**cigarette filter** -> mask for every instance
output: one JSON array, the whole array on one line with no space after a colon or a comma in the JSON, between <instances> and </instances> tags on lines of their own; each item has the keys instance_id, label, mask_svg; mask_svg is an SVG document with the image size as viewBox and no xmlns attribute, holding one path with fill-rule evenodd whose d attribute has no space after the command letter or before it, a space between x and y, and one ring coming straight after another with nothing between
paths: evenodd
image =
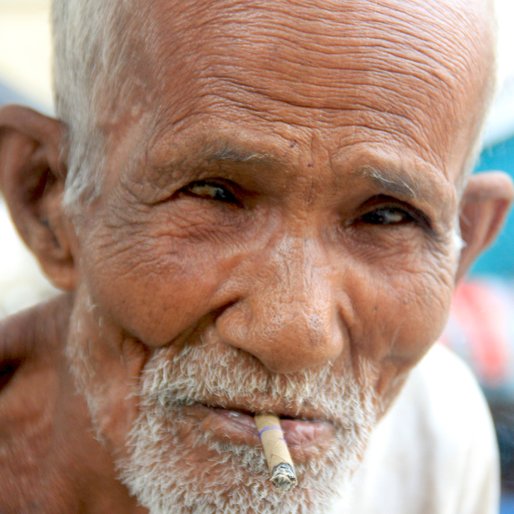
<instances>
[{"instance_id":1,"label":"cigarette filter","mask_svg":"<svg viewBox=\"0 0 514 514\"><path fill-rule=\"evenodd\" d=\"M269 470L271 475L270 479L273 485L283 491L287 491L295 487L297 480L295 469L280 424L279 418L271 414L255 415L255 420Z\"/></svg>"}]
</instances>

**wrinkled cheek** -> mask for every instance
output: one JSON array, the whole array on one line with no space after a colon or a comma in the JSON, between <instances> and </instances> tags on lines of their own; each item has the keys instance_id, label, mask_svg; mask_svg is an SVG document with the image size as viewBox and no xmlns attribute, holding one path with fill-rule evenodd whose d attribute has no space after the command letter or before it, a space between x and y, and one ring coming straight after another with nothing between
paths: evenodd
<instances>
[{"instance_id":1,"label":"wrinkled cheek","mask_svg":"<svg viewBox=\"0 0 514 514\"><path fill-rule=\"evenodd\" d=\"M430 278L420 282L420 286L411 294L403 298L402 304L398 311L397 336L392 338L391 358L402 359L417 362L439 337L446 323L451 300L451 288L443 286L439 281Z\"/></svg>"},{"instance_id":2,"label":"wrinkled cheek","mask_svg":"<svg viewBox=\"0 0 514 514\"><path fill-rule=\"evenodd\" d=\"M441 298L441 293L434 291L424 290L414 306L411 301L399 316L398 325L398 335L392 339L391 356L394 358L402 358L417 361L439 337L446 323L449 306L449 299L445 298ZM434 301L430 302L425 299L434 292Z\"/></svg>"},{"instance_id":3,"label":"wrinkled cheek","mask_svg":"<svg viewBox=\"0 0 514 514\"><path fill-rule=\"evenodd\" d=\"M445 326L451 301L452 288L451 273L430 270L426 271L420 270L416 273L406 274L390 277L383 276L382 281L378 279L374 282L376 292L382 290L382 294L369 295L375 300L372 306L374 323L370 323L364 331L362 343L374 341L369 352L371 360L379 371L375 385L375 391L385 410L397 395L409 372L437 340Z\"/></svg>"},{"instance_id":4,"label":"wrinkled cheek","mask_svg":"<svg viewBox=\"0 0 514 514\"><path fill-rule=\"evenodd\" d=\"M92 300L112 322L120 327L129 335L139 340L149 347L159 347L170 343L182 332L193 327L211 308L210 301L221 281L219 267L214 266L212 256L183 254L165 255L154 254L146 255L135 252L130 254L124 253L105 262L93 262L94 266L85 269L87 284Z\"/></svg>"}]
</instances>

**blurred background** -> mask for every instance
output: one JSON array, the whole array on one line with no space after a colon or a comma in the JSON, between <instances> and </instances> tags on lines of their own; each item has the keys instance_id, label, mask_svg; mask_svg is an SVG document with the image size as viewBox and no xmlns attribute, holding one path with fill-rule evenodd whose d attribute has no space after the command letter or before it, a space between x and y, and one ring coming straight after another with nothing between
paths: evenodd
<instances>
[{"instance_id":1,"label":"blurred background","mask_svg":"<svg viewBox=\"0 0 514 514\"><path fill-rule=\"evenodd\" d=\"M450 318L442 341L463 357L473 368L486 394L494 416L501 452L504 491L501 514L514 513L514 212L511 212L501 237L478 261L467 279L456 292ZM50 32L48 18L50 0L0 0L0 104L19 103L29 105L48 114L52 114ZM514 179L514 0L496 0L498 17L498 74L499 86L495 101L486 126L481 154L476 166L476 172L493 169L507 171ZM36 263L21 243L11 223L4 204L0 195L0 318L39 301L56 292L41 274Z\"/></svg>"},{"instance_id":2,"label":"blurred background","mask_svg":"<svg viewBox=\"0 0 514 514\"><path fill-rule=\"evenodd\" d=\"M0 105L8 103L22 103L48 113L52 113L51 76L51 58L49 16L50 0L0 0ZM19 309L30 305L51 294L52 289L48 282L44 279L30 254L25 250L9 220L5 206L0 195L0 318Z\"/></svg>"}]
</instances>

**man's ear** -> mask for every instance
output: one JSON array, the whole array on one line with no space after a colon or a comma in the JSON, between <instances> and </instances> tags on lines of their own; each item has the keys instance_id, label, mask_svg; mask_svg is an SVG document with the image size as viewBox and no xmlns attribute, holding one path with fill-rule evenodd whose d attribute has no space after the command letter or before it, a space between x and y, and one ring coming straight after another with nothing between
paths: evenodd
<instances>
[{"instance_id":1,"label":"man's ear","mask_svg":"<svg viewBox=\"0 0 514 514\"><path fill-rule=\"evenodd\" d=\"M62 208L62 201L66 171L61 154L64 126L58 121L21 106L8 106L0 109L0 189L3 193L12 217L20 235L37 258L44 272L56 287L67 290L73 290L75 282L75 273L69 234L71 224L67 221Z\"/></svg>"},{"instance_id":2,"label":"man's ear","mask_svg":"<svg viewBox=\"0 0 514 514\"><path fill-rule=\"evenodd\" d=\"M460 221L461 235L465 245L462 250L457 275L457 280L462 278L478 255L494 241L504 221L509 208L514 198L514 188L511 178L503 172L486 172L470 176L461 200Z\"/></svg>"}]
</instances>

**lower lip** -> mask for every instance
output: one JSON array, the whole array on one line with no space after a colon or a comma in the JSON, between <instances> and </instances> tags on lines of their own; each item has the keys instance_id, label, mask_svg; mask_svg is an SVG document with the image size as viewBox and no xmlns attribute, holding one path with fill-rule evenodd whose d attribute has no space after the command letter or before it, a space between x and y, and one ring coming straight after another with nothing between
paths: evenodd
<instances>
[{"instance_id":1,"label":"lower lip","mask_svg":"<svg viewBox=\"0 0 514 514\"><path fill-rule=\"evenodd\" d=\"M198 428L205 433L212 434L213 438L223 442L229 442L238 445L261 446L253 416L223 409L211 408L197 404L183 408L187 418L193 418L197 424ZM284 419L281 424L285 439L289 447L294 462L304 462L314 457L322 455L334 443L335 431L332 424L324 421L311 421Z\"/></svg>"}]
</instances>

